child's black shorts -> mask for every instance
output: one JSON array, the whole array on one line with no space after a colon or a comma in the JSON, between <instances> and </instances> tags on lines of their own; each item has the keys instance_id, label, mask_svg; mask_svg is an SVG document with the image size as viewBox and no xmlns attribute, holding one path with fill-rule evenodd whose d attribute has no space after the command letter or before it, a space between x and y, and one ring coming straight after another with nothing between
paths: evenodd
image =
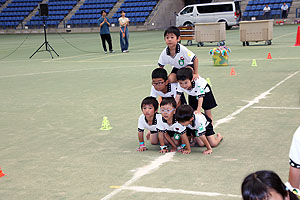
<instances>
[{"instance_id":1,"label":"child's black shorts","mask_svg":"<svg viewBox=\"0 0 300 200\"><path fill-rule=\"evenodd\" d=\"M209 110L216 107L217 105L216 101L212 92L211 88L208 83L206 87L208 87L210 91L204 95L203 99L202 108L205 110ZM198 98L195 96L190 96L189 94L188 98L189 104L194 110L197 110L198 104Z\"/></svg>"},{"instance_id":2,"label":"child's black shorts","mask_svg":"<svg viewBox=\"0 0 300 200\"><path fill-rule=\"evenodd\" d=\"M167 134L171 137L174 137L175 131L171 131L167 130Z\"/></svg>"},{"instance_id":3,"label":"child's black shorts","mask_svg":"<svg viewBox=\"0 0 300 200\"><path fill-rule=\"evenodd\" d=\"M173 73L177 74L177 71L180 69L178 68L173 67L172 71L170 72ZM190 64L185 67L189 67L188 66L193 68L194 70L194 64Z\"/></svg>"}]
</instances>

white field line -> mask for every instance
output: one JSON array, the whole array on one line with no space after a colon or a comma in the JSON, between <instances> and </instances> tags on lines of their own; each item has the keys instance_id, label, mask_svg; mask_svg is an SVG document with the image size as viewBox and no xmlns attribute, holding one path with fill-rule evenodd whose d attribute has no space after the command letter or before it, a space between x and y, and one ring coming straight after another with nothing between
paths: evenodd
<instances>
[{"instance_id":1,"label":"white field line","mask_svg":"<svg viewBox=\"0 0 300 200\"><path fill-rule=\"evenodd\" d=\"M141 192L159 193L163 193L188 194L202 196L222 196L231 197L240 198L243 196L239 195L228 194L214 193L208 192L192 191L182 190L180 189L178 190L166 188L157 188L138 186L132 186L126 187L126 186L122 188L125 190L129 190Z\"/></svg>"},{"instance_id":2,"label":"white field line","mask_svg":"<svg viewBox=\"0 0 300 200\"><path fill-rule=\"evenodd\" d=\"M240 108L224 118L221 119L216 121L214 125L214 127L216 127L221 124L224 123L226 123L235 118L233 117L237 115L240 113L244 110L257 103L259 103L260 100L266 98L266 96L270 94L270 92L282 84L286 81L291 78L299 72L300 71L297 71L295 72L284 79L268 90L264 92L250 101L249 102L248 104Z\"/></svg>"},{"instance_id":3,"label":"white field line","mask_svg":"<svg viewBox=\"0 0 300 200\"><path fill-rule=\"evenodd\" d=\"M168 153L159 157L148 165L145 166L141 168L138 168L136 172L132 178L124 184L106 196L101 199L102 200L107 200L109 199L123 190L126 189L130 188L132 190L136 189L140 189L141 191L141 187L128 187L128 186L136 181L146 174L150 174L153 171L157 169L163 164L168 162L172 159L175 154L174 152L172 153ZM298 73L299 71L296 72L290 75L262 94L255 98L246 105L229 115L224 118L217 121L216 122L214 126L215 127L223 123L229 122L230 120L234 119L234 116L240 113L247 108L254 104L259 102L259 100L266 97L270 92L283 83ZM175 191L177 190L168 189L166 188L163 190L168 191ZM209 193L211 195L221 195L218 193ZM207 195L208 193L198 192L197 195L201 194L205 194ZM156 192L154 189L152 192ZM238 195L234 195L235 198ZM149 189L148 192L150 192Z\"/></svg>"},{"instance_id":4,"label":"white field line","mask_svg":"<svg viewBox=\"0 0 300 200\"><path fill-rule=\"evenodd\" d=\"M175 154L175 152L171 152L173 153L168 153L159 157L153 161L149 164L141 168L138 168L133 177L119 188L115 190L106 196L101 199L101 200L105 200L110 199L110 198L118 193L124 189L122 188L128 186L139 179L143 176L152 172L157 169L163 164L172 160L172 159Z\"/></svg>"},{"instance_id":5,"label":"white field line","mask_svg":"<svg viewBox=\"0 0 300 200\"><path fill-rule=\"evenodd\" d=\"M300 110L300 107L274 107L260 106L254 106L250 108L263 109L273 109L288 110Z\"/></svg>"}]
</instances>

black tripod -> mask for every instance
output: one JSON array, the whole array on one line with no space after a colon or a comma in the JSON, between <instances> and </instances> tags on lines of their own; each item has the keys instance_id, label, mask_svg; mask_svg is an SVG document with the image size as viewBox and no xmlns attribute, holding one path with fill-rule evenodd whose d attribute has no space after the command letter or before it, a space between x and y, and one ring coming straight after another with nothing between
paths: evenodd
<instances>
[{"instance_id":1,"label":"black tripod","mask_svg":"<svg viewBox=\"0 0 300 200\"><path fill-rule=\"evenodd\" d=\"M59 55L57 53L51 46L47 40L46 27L46 19L47 18L43 17L44 34L45 41L44 42L29 58L32 58L37 52L48 51L50 54L53 60L53 57L51 51L53 51L59 58ZM46 48L46 50L43 50L39 51L43 46L44 44Z\"/></svg>"}]
</instances>

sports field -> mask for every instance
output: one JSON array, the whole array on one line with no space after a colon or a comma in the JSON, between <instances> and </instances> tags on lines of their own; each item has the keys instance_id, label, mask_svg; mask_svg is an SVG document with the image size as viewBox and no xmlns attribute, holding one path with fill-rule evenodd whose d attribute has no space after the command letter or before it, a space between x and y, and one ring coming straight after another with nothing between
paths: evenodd
<instances>
[{"instance_id":1,"label":"sports field","mask_svg":"<svg viewBox=\"0 0 300 200\"><path fill-rule=\"evenodd\" d=\"M218 147L213 149L212 155L204 155L200 152L205 148L193 147L190 156L178 153L158 154L159 146L145 142L149 150L145 152L135 152L138 146L137 133L137 120L141 113L140 104L141 100L150 94L151 80L151 72L156 67L159 56L165 45L163 38L163 31L130 32L130 40L129 53L120 53L119 33L112 33L115 54L103 54L99 33L81 34L48 34L49 42L60 56L51 59L49 52L39 52L30 59L28 58L44 41L43 35L0 35L0 166L6 175L0 179L0 199L7 200L62 200L67 199L81 200L85 199L92 200L108 199L117 200L153 200L177 199L186 200L230 200L241 199L240 186L243 178L252 171L264 169L275 170L285 182L288 176L288 153L293 133L300 124L300 47L294 47L297 29L296 25L274 26L274 36L271 47L260 43L251 43L246 48L239 42L239 29L227 31L226 45L232 49L227 67L214 67L209 52L216 44L205 43L205 47L188 46L199 57L199 72L202 77L210 79L218 107L213 110L216 132L223 134L224 139ZM113 128L108 131L99 130L105 115ZM237 75L229 76L233 66ZM250 66L255 58L258 67ZM267 59L267 54L271 53L272 59ZM1 59L15 50L14 54ZM170 72L171 66L165 68Z\"/></svg>"}]
</instances>

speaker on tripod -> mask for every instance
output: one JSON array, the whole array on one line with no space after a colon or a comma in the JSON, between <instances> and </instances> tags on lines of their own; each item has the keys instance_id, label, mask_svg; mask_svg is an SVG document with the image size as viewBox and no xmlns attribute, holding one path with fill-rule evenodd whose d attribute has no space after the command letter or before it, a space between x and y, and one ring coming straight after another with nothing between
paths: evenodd
<instances>
[{"instance_id":1,"label":"speaker on tripod","mask_svg":"<svg viewBox=\"0 0 300 200\"><path fill-rule=\"evenodd\" d=\"M39 16L49 16L48 11L48 4L39 4Z\"/></svg>"},{"instance_id":2,"label":"speaker on tripod","mask_svg":"<svg viewBox=\"0 0 300 200\"><path fill-rule=\"evenodd\" d=\"M46 20L49 15L48 8L48 4L39 4L39 15L42 19L43 20L44 34L44 38L45 40L43 44L28 58L32 58L43 46L44 44L46 48L46 50L40 50L43 51L48 51L50 54L53 60L53 57L51 51L53 51L58 57L59 55L57 53L52 47L47 40L46 27Z\"/></svg>"}]
</instances>

